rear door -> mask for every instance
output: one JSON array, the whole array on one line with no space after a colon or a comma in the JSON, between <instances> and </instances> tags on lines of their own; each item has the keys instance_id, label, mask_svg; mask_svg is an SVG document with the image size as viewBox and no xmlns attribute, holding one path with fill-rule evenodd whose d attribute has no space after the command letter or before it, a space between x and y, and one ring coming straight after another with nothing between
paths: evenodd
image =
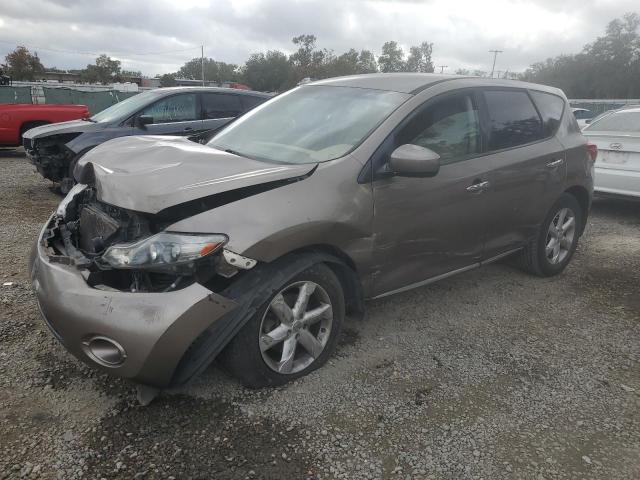
<instances>
[{"instance_id":1,"label":"rear door","mask_svg":"<svg viewBox=\"0 0 640 480\"><path fill-rule=\"evenodd\" d=\"M487 212L485 218L485 247L484 258L488 259L521 247L537 232L537 228L564 189L566 170L565 150L554 134L558 127L564 106L564 100L557 96L541 92L540 102L550 103L556 106L555 121L543 117L532 100L531 93L524 89L488 88L483 90L483 125L488 144L486 160L489 185L486 190Z\"/></svg>"},{"instance_id":2,"label":"rear door","mask_svg":"<svg viewBox=\"0 0 640 480\"><path fill-rule=\"evenodd\" d=\"M202 102L203 125L205 130L217 130L228 123L243 112L243 106L239 95L235 95L230 93L205 93L201 94Z\"/></svg>"},{"instance_id":3,"label":"rear door","mask_svg":"<svg viewBox=\"0 0 640 480\"><path fill-rule=\"evenodd\" d=\"M145 115L153 117L153 123L143 128L134 125L134 134L139 135L178 135L185 136L192 135L203 130L203 122L201 116L197 93L181 93L163 98L155 102L138 113L137 116Z\"/></svg>"}]
</instances>

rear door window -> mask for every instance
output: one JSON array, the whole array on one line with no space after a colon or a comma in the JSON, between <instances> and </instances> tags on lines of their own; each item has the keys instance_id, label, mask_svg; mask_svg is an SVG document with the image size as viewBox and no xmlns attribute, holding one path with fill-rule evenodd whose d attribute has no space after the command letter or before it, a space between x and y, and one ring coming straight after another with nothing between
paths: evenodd
<instances>
[{"instance_id":1,"label":"rear door window","mask_svg":"<svg viewBox=\"0 0 640 480\"><path fill-rule=\"evenodd\" d=\"M542 122L529 96L525 91L517 90L489 90L484 92L490 122L489 135L489 150L493 151L516 147L545 138Z\"/></svg>"},{"instance_id":2,"label":"rear door window","mask_svg":"<svg viewBox=\"0 0 640 480\"><path fill-rule=\"evenodd\" d=\"M561 121L565 103L563 99L553 94L537 91L529 91L535 103L542 118L544 134L545 137L550 137L555 133Z\"/></svg>"},{"instance_id":3,"label":"rear door window","mask_svg":"<svg viewBox=\"0 0 640 480\"><path fill-rule=\"evenodd\" d=\"M242 103L243 111L247 111L262 103L268 99L265 98L252 96L250 95L243 95L240 97Z\"/></svg>"},{"instance_id":4,"label":"rear door window","mask_svg":"<svg viewBox=\"0 0 640 480\"><path fill-rule=\"evenodd\" d=\"M198 120L196 93L189 94L180 94L165 98L158 101L143 110L139 115L147 115L153 117L153 124L170 123L176 122L193 121Z\"/></svg>"},{"instance_id":5,"label":"rear door window","mask_svg":"<svg viewBox=\"0 0 640 480\"><path fill-rule=\"evenodd\" d=\"M243 110L243 108L239 96L225 93L206 93L202 95L202 102L204 119L211 119L230 118L238 116Z\"/></svg>"}]
</instances>

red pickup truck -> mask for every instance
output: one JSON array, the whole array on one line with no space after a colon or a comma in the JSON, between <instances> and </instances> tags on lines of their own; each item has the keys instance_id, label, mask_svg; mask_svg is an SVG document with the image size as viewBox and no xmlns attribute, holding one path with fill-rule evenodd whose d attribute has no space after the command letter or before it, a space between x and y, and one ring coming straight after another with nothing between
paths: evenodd
<instances>
[{"instance_id":1,"label":"red pickup truck","mask_svg":"<svg viewBox=\"0 0 640 480\"><path fill-rule=\"evenodd\" d=\"M30 129L40 125L87 118L91 115L86 105L69 105L47 104L42 105L22 104L0 104L0 146L9 146L13 147L22 145L22 137L23 133Z\"/></svg>"}]
</instances>

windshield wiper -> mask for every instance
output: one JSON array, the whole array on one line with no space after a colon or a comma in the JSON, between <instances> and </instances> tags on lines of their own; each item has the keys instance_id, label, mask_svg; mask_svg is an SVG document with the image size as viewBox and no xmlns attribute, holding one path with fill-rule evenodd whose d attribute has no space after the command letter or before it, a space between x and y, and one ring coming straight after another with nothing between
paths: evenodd
<instances>
[{"instance_id":1,"label":"windshield wiper","mask_svg":"<svg viewBox=\"0 0 640 480\"><path fill-rule=\"evenodd\" d=\"M224 152L239 156L247 158L251 158L250 157L235 150L231 149L225 149Z\"/></svg>"}]
</instances>

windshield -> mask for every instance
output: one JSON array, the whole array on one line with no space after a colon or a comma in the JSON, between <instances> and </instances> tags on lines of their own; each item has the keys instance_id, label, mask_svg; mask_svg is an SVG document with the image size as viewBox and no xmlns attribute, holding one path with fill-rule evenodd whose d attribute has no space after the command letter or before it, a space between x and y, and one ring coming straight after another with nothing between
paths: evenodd
<instances>
[{"instance_id":1,"label":"windshield","mask_svg":"<svg viewBox=\"0 0 640 480\"><path fill-rule=\"evenodd\" d=\"M251 158L281 163L314 163L333 159L343 156L364 140L368 134L396 108L411 96L396 92L347 87L317 86L305 86L289 91L258 107L231 124L212 139L207 145Z\"/></svg>"},{"instance_id":2,"label":"windshield","mask_svg":"<svg viewBox=\"0 0 640 480\"><path fill-rule=\"evenodd\" d=\"M109 122L120 119L123 119L129 116L158 97L160 90L155 90L153 91L148 91L135 95L115 104L91 117L91 120L95 122Z\"/></svg>"},{"instance_id":3,"label":"windshield","mask_svg":"<svg viewBox=\"0 0 640 480\"><path fill-rule=\"evenodd\" d=\"M594 121L586 130L595 131L608 131L631 132L640 132L640 111L620 111L603 117Z\"/></svg>"}]
</instances>

